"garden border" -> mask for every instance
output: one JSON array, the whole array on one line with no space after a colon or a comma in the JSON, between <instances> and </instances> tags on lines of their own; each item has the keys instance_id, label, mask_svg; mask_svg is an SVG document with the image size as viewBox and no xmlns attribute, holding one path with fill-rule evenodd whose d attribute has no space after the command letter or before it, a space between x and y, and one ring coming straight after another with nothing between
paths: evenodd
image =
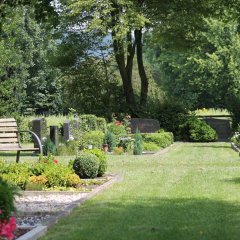
<instances>
[{"instance_id":1,"label":"garden border","mask_svg":"<svg viewBox=\"0 0 240 240\"><path fill-rule=\"evenodd\" d=\"M234 151L235 149L235 151L240 153L240 149L235 143L231 142L231 146Z\"/></svg>"},{"instance_id":2,"label":"garden border","mask_svg":"<svg viewBox=\"0 0 240 240\"><path fill-rule=\"evenodd\" d=\"M34 228L30 231L16 239L17 240L36 240L40 237L44 235L47 231L50 228L55 224L63 217L67 216L77 207L81 206L84 202L93 197L104 190L109 187L113 184L117 182L119 182L123 180L123 176L119 174L115 175L113 178L101 185L97 187L90 192L84 197L78 200L71 204L64 210L58 213L54 216L50 217L46 224L43 224L38 226Z\"/></svg>"}]
</instances>

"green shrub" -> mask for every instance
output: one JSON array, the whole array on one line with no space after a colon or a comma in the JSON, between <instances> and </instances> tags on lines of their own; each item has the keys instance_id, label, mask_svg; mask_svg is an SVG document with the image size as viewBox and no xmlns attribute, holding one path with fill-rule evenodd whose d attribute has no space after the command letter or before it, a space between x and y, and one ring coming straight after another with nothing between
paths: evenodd
<instances>
[{"instance_id":1,"label":"green shrub","mask_svg":"<svg viewBox=\"0 0 240 240\"><path fill-rule=\"evenodd\" d=\"M95 130L102 131L104 133L106 133L107 129L107 124L105 118L103 118L97 117L96 120L97 125L97 129Z\"/></svg>"},{"instance_id":2,"label":"green shrub","mask_svg":"<svg viewBox=\"0 0 240 240\"><path fill-rule=\"evenodd\" d=\"M0 223L1 221L1 220L6 219L8 220L12 213L15 209L14 204L14 199L18 192L17 188L15 186L11 185L0 177L0 209L2 212L0 215Z\"/></svg>"},{"instance_id":3,"label":"green shrub","mask_svg":"<svg viewBox=\"0 0 240 240\"><path fill-rule=\"evenodd\" d=\"M93 146L93 148L97 148L101 149L103 145L104 139L104 133L100 131L92 131L90 132L86 132L79 141L79 145L80 149L87 149L89 144Z\"/></svg>"},{"instance_id":4,"label":"green shrub","mask_svg":"<svg viewBox=\"0 0 240 240\"><path fill-rule=\"evenodd\" d=\"M51 165L48 165L48 168L44 171L43 175L47 180L46 186L48 187L52 187L59 186L67 187L69 183L69 176L74 173L72 169L69 168L64 165L60 164L55 164Z\"/></svg>"},{"instance_id":5,"label":"green shrub","mask_svg":"<svg viewBox=\"0 0 240 240\"><path fill-rule=\"evenodd\" d=\"M17 186L24 190L27 183L29 179L30 171L30 170L29 166L25 163L12 163L8 165L1 162L2 169L1 167L0 172L0 177L12 184Z\"/></svg>"},{"instance_id":6,"label":"green shrub","mask_svg":"<svg viewBox=\"0 0 240 240\"><path fill-rule=\"evenodd\" d=\"M209 142L216 141L217 139L217 135L216 131L212 128L205 122L195 117L192 117L188 119L188 121L180 126L180 130L179 131L182 138L182 140L188 141L199 142Z\"/></svg>"},{"instance_id":7,"label":"green shrub","mask_svg":"<svg viewBox=\"0 0 240 240\"><path fill-rule=\"evenodd\" d=\"M160 148L156 143L152 142L143 142L143 150L146 151L158 151Z\"/></svg>"},{"instance_id":8,"label":"green shrub","mask_svg":"<svg viewBox=\"0 0 240 240\"><path fill-rule=\"evenodd\" d=\"M150 143L148 142L154 143L158 146L162 148L164 148L172 144L173 142L173 134L168 132L162 132L158 133L152 133L142 134L144 142Z\"/></svg>"},{"instance_id":9,"label":"green shrub","mask_svg":"<svg viewBox=\"0 0 240 240\"><path fill-rule=\"evenodd\" d=\"M98 175L99 163L99 159L94 155L90 153L82 153L74 160L73 167L73 168L76 174L81 178L93 178L97 176Z\"/></svg>"},{"instance_id":10,"label":"green shrub","mask_svg":"<svg viewBox=\"0 0 240 240\"><path fill-rule=\"evenodd\" d=\"M32 128L32 121L31 117L24 117L22 116L16 119L17 120L18 128L23 131L24 130L31 130ZM20 139L21 143L28 143L32 142L32 138L31 134L30 134L27 132L24 132L20 133Z\"/></svg>"},{"instance_id":11,"label":"green shrub","mask_svg":"<svg viewBox=\"0 0 240 240\"><path fill-rule=\"evenodd\" d=\"M108 144L110 152L111 151L113 151L116 146L116 138L114 134L112 132L108 131L107 132L105 135L104 140L105 145L106 144Z\"/></svg>"},{"instance_id":12,"label":"green shrub","mask_svg":"<svg viewBox=\"0 0 240 240\"><path fill-rule=\"evenodd\" d=\"M50 154L56 155L57 153L57 149L55 145L50 139L48 136L44 142L43 140L43 153L46 157L49 153Z\"/></svg>"},{"instance_id":13,"label":"green shrub","mask_svg":"<svg viewBox=\"0 0 240 240\"><path fill-rule=\"evenodd\" d=\"M83 152L87 152L93 154L97 157L98 157L99 161L99 165L98 174L99 175L96 175L100 177L104 175L107 169L107 159L105 154L102 150L98 149L93 149L91 150L86 150Z\"/></svg>"},{"instance_id":14,"label":"green shrub","mask_svg":"<svg viewBox=\"0 0 240 240\"><path fill-rule=\"evenodd\" d=\"M94 115L90 115L91 114L87 115L79 115L80 129L81 133L93 131L96 131L97 129L97 117Z\"/></svg>"},{"instance_id":15,"label":"green shrub","mask_svg":"<svg viewBox=\"0 0 240 240\"><path fill-rule=\"evenodd\" d=\"M134 143L133 152L134 155L141 155L142 153L143 148L142 147L142 141L143 143L141 133L137 130L135 135L135 139Z\"/></svg>"},{"instance_id":16,"label":"green shrub","mask_svg":"<svg viewBox=\"0 0 240 240\"><path fill-rule=\"evenodd\" d=\"M126 127L122 124L119 125L115 123L109 123L107 126L108 131L109 131L116 135L116 136L121 135L125 135L127 134Z\"/></svg>"}]
</instances>

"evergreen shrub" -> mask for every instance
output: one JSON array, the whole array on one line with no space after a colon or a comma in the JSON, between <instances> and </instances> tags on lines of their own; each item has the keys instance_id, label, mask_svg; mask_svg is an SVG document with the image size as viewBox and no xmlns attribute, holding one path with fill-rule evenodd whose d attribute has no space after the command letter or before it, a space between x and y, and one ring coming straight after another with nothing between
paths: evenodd
<instances>
[{"instance_id":1,"label":"evergreen shrub","mask_svg":"<svg viewBox=\"0 0 240 240\"><path fill-rule=\"evenodd\" d=\"M105 145L106 144L108 144L110 152L111 151L113 151L116 146L116 138L114 134L112 132L108 131L107 132L105 135L104 140Z\"/></svg>"},{"instance_id":2,"label":"evergreen shrub","mask_svg":"<svg viewBox=\"0 0 240 240\"><path fill-rule=\"evenodd\" d=\"M100 131L90 131L92 132L87 132L83 134L79 141L79 145L80 149L87 149L88 147L88 145L92 145L94 149L95 148L101 149L103 145L104 139L104 133Z\"/></svg>"},{"instance_id":3,"label":"evergreen shrub","mask_svg":"<svg viewBox=\"0 0 240 240\"><path fill-rule=\"evenodd\" d=\"M141 155L142 153L143 148L142 144L143 144L142 136L139 130L137 130L135 136L133 151L133 154L136 155Z\"/></svg>"},{"instance_id":4,"label":"evergreen shrub","mask_svg":"<svg viewBox=\"0 0 240 240\"><path fill-rule=\"evenodd\" d=\"M94 178L98 175L98 171L100 163L99 158L94 155L90 153L84 153L84 152L77 156L73 163L73 168L76 174L81 178Z\"/></svg>"}]
</instances>

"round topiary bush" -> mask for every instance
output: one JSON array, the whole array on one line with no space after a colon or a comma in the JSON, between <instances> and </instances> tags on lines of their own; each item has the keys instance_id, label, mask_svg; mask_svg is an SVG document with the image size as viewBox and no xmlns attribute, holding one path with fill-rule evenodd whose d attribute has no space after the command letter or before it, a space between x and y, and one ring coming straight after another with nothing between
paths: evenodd
<instances>
[{"instance_id":1,"label":"round topiary bush","mask_svg":"<svg viewBox=\"0 0 240 240\"><path fill-rule=\"evenodd\" d=\"M104 175L107 169L107 161L105 153L102 150L98 149L94 149L90 150L85 150L84 152L93 154L94 155L99 159L99 164L98 175L96 176L100 177Z\"/></svg>"},{"instance_id":2,"label":"round topiary bush","mask_svg":"<svg viewBox=\"0 0 240 240\"><path fill-rule=\"evenodd\" d=\"M94 178L98 175L98 171L100 163L99 158L94 155L90 153L83 153L77 157L74 161L73 164L73 168L76 174L81 178Z\"/></svg>"}]
</instances>

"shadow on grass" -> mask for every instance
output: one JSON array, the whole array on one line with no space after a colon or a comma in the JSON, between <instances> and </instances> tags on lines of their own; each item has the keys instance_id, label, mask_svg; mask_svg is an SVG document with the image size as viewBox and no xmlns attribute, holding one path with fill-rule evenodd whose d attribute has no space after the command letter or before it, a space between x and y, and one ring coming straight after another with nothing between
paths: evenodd
<instances>
[{"instance_id":1,"label":"shadow on grass","mask_svg":"<svg viewBox=\"0 0 240 240\"><path fill-rule=\"evenodd\" d=\"M236 178L226 179L223 181L233 183L240 184L240 177L238 177Z\"/></svg>"},{"instance_id":2,"label":"shadow on grass","mask_svg":"<svg viewBox=\"0 0 240 240\"><path fill-rule=\"evenodd\" d=\"M129 203L127 199L121 203L113 203L111 200L107 201L94 201L81 207L68 217L60 221L58 225L54 227L44 239L63 239L74 240L82 239L101 240L105 239L118 240L130 240L134 239L143 240L147 239L154 240L192 240L196 239L213 240L235 240L239 239L240 233L240 205L236 205L222 201L215 201L207 199L169 199L154 198L145 200L135 199L134 202Z\"/></svg>"},{"instance_id":3,"label":"shadow on grass","mask_svg":"<svg viewBox=\"0 0 240 240\"><path fill-rule=\"evenodd\" d=\"M0 152L0 157L15 157L17 155L17 151L13 152ZM37 157L38 156L33 154L35 153L31 152L27 152L21 151L20 156L32 156L30 157L35 156Z\"/></svg>"},{"instance_id":4,"label":"shadow on grass","mask_svg":"<svg viewBox=\"0 0 240 240\"><path fill-rule=\"evenodd\" d=\"M230 146L223 146L211 145L209 144L211 143L207 143L210 145L205 145L192 146L190 147L197 148L206 148L221 149L222 148L226 149L230 149L232 147Z\"/></svg>"}]
</instances>

